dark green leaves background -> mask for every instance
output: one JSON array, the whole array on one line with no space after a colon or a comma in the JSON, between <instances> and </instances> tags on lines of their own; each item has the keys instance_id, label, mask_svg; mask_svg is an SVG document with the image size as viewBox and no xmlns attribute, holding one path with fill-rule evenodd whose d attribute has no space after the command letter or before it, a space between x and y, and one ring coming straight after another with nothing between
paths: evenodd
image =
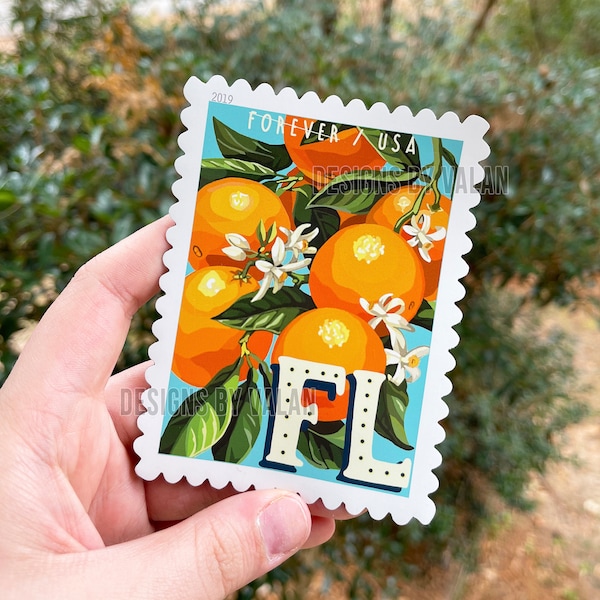
<instances>
[{"instance_id":1,"label":"dark green leaves background","mask_svg":"<svg viewBox=\"0 0 600 600\"><path fill-rule=\"evenodd\" d=\"M48 273L59 291L86 259L138 227L166 213L173 200L170 187L176 176L172 166L178 154L183 84L192 73L204 80L217 72L231 81L244 76L253 87L267 80L277 90L290 85L301 95L313 89L323 98L336 93L346 102L359 97L366 103L407 104L414 113L428 106L439 116L451 109L462 119L476 112L493 123L487 139L492 148L474 232L460 345L457 350L446 442L440 447L445 463L436 472L442 483L434 498L439 510L429 529L412 524L400 529L388 520L374 523L365 517L338 525L337 537L318 553L306 553L270 574L267 583L283 594L302 594L313 581L317 569L325 581L344 587L350 597L402 596L399 564L412 574L425 566L415 557L426 556L429 563L454 552L472 561L486 500L477 479L490 483L510 502L519 503L531 469L539 470L559 453L559 432L577 416L568 339L543 336L534 316L539 302L573 302L599 274L600 199L600 104L597 100L600 11L596 0L547 0L535 21L526 0L508 0L490 16L476 37L469 37L476 17L470 5L452 2L441 13L431 13L427 3L413 3L409 12L394 3L389 27L376 6L364 20L345 10L351 3L278 1L270 8L251 2L234 14L210 3L198 3L169 22L138 21L117 2L60 0L49 4L28 0L12 3L20 40L0 50L0 351L4 378L17 357L13 334L42 315L49 301L40 284ZM155 314L151 303L136 315L118 369L145 361ZM109 87L92 85L124 70L149 107L140 121L140 110L115 112ZM162 95L143 86L146 77L156 77ZM264 579L240 592L239 598L251 598ZM117 52L125 35L131 44L126 58ZM514 278L534 284L515 289Z\"/></svg>"}]
</instances>

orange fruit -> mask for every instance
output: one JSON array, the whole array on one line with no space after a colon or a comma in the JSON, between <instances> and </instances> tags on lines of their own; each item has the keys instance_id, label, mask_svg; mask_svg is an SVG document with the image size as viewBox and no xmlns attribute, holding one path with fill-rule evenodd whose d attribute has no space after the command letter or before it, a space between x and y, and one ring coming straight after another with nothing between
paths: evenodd
<instances>
[{"instance_id":1,"label":"orange fruit","mask_svg":"<svg viewBox=\"0 0 600 600\"><path fill-rule=\"evenodd\" d=\"M273 363L278 363L280 356L285 356L343 367L348 374L360 369L384 372L386 364L386 357L381 340L365 321L344 310L336 308L317 308L303 313L284 328L275 343L272 355ZM346 418L348 409L349 387L347 384L345 393L330 401L327 392L322 390L304 389L302 395L302 403L306 406L316 401L319 410L318 417L320 421L334 421ZM373 398L373 402L377 403L377 398Z\"/></svg>"},{"instance_id":2,"label":"orange fruit","mask_svg":"<svg viewBox=\"0 0 600 600\"><path fill-rule=\"evenodd\" d=\"M422 302L425 288L423 269L419 258L405 240L387 227L374 224L358 224L343 228L326 241L316 254L311 265L309 283L312 298L318 307L333 307L342 308L368 321L372 318L360 305L360 299L364 298L372 305L384 295L391 293L405 302L405 309L402 315L409 321L415 316Z\"/></svg>"},{"instance_id":3,"label":"orange fruit","mask_svg":"<svg viewBox=\"0 0 600 600\"><path fill-rule=\"evenodd\" d=\"M356 170L367 169L380 170L386 162L359 130L355 127L338 131L336 126L332 124L317 123L313 119L288 115L284 127L284 142L290 156L297 167L303 172L306 177L321 187L337 176ZM309 138L315 137L316 141L305 142Z\"/></svg>"},{"instance_id":4,"label":"orange fruit","mask_svg":"<svg viewBox=\"0 0 600 600\"><path fill-rule=\"evenodd\" d=\"M417 198L423 187L418 185L402 187L387 194L378 201L367 215L367 223L376 223L393 229L400 218L411 211ZM417 214L417 222L420 226L424 223L423 216L429 216L429 232L435 232L437 228L444 228L447 232L452 201L442 194L438 208L434 209L435 197L430 189L424 196L419 210ZM445 238L428 243L427 252L431 260L426 262L421 256L426 281L424 297L428 300L434 300L437 293L441 264L445 243ZM409 240L412 236L402 228L399 234L405 239ZM414 246L414 251L419 254L418 248ZM410 219L405 225L411 225Z\"/></svg>"},{"instance_id":5,"label":"orange fruit","mask_svg":"<svg viewBox=\"0 0 600 600\"><path fill-rule=\"evenodd\" d=\"M262 184L242 178L229 177L206 185L198 191L188 260L193 268L197 269L210 265L229 265L233 266L237 263L228 258L221 249L228 246L225 235L229 233L236 233L245 237L253 250L257 250L259 246L256 231L261 219L267 230L275 222L277 229L281 226L290 228L290 218L278 196Z\"/></svg>"},{"instance_id":6,"label":"orange fruit","mask_svg":"<svg viewBox=\"0 0 600 600\"><path fill-rule=\"evenodd\" d=\"M424 299L431 302L436 300L442 263L441 259L429 262L422 261L422 263L425 279L425 286Z\"/></svg>"},{"instance_id":7,"label":"orange fruit","mask_svg":"<svg viewBox=\"0 0 600 600\"><path fill-rule=\"evenodd\" d=\"M216 266L203 268L188 275L185 280L172 366L173 372L186 383L199 387L204 387L216 373L225 367L234 363L241 355L240 341L244 334L241 330L231 328L212 319L244 295L258 291L259 286L255 279L250 278L246 281L236 278L240 269L226 266ZM248 349L258 355L264 355L268 351L273 335L266 332L256 332L251 335L248 345Z\"/></svg>"}]
</instances>

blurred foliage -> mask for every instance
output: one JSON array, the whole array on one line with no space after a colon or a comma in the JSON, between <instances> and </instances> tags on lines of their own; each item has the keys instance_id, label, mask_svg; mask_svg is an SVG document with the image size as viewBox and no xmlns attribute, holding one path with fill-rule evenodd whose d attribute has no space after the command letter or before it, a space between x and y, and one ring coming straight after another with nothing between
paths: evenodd
<instances>
[{"instance_id":1,"label":"blurred foliage","mask_svg":"<svg viewBox=\"0 0 600 600\"><path fill-rule=\"evenodd\" d=\"M599 273L600 107L595 96L600 88L600 7L595 0L500 0L479 29L474 28L476 2L395 2L388 30L374 4L357 0L347 3L247 2L233 11L227 3L205 2L158 19L145 15L143 0L136 3L61 0L51 3L21 0L13 5L15 43L0 46L0 355L5 377L17 356L20 333L38 320L49 303L86 259L169 210L176 155L183 84L192 73L205 80L216 72L231 80L244 76L253 86L267 80L277 90L290 85L300 94L313 89L322 97L337 93L345 102L357 96L367 103L407 104L414 110L454 111L462 118L477 112L492 122L487 141L492 146L474 232L461 336L447 423L448 439L440 448L446 460L439 470L438 515L427 529L414 522L400 529L388 519L371 526L365 516L340 526L335 540L321 549L298 556L240 593L240 598L253 597L260 583L288 597L305 597L309 581L320 586L315 596L341 584L349 597L397 596L400 575L409 574L448 551L465 552L471 545L484 512L486 483L491 483L509 501L522 505L527 475L561 453L555 435L582 413L572 396L574 387L568 338L543 335L535 317L538 305L549 302L569 303L578 298ZM136 316L119 368L145 360L154 313L151 303Z\"/></svg>"}]
</instances>

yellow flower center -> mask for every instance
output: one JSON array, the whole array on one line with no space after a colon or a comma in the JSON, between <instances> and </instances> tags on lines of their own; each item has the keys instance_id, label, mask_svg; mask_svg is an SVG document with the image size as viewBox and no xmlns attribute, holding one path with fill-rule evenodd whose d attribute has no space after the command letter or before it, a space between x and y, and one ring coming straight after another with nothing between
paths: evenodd
<instances>
[{"instance_id":1,"label":"yellow flower center","mask_svg":"<svg viewBox=\"0 0 600 600\"><path fill-rule=\"evenodd\" d=\"M364 260L368 265L384 254L385 246L383 245L380 237L368 234L366 234L359 237L353 244L353 252L356 259L360 261Z\"/></svg>"},{"instance_id":2,"label":"yellow flower center","mask_svg":"<svg viewBox=\"0 0 600 600\"><path fill-rule=\"evenodd\" d=\"M226 281L220 276L218 272L214 270L211 270L203 276L198 285L198 291L206 297L213 297L226 288Z\"/></svg>"},{"instance_id":3,"label":"yellow flower center","mask_svg":"<svg viewBox=\"0 0 600 600\"><path fill-rule=\"evenodd\" d=\"M419 366L420 362L420 358L416 355L412 355L408 360L408 363L407 363L410 368L415 368Z\"/></svg>"},{"instance_id":4,"label":"yellow flower center","mask_svg":"<svg viewBox=\"0 0 600 600\"><path fill-rule=\"evenodd\" d=\"M335 319L326 319L320 327L319 326L318 334L322 341L332 349L334 345L340 347L349 340L350 331L342 321Z\"/></svg>"},{"instance_id":5,"label":"yellow flower center","mask_svg":"<svg viewBox=\"0 0 600 600\"><path fill-rule=\"evenodd\" d=\"M405 195L400 196L394 199L393 204L396 210L400 212L405 213L407 209L411 206L411 200Z\"/></svg>"},{"instance_id":6,"label":"yellow flower center","mask_svg":"<svg viewBox=\"0 0 600 600\"><path fill-rule=\"evenodd\" d=\"M231 207L235 210L240 211L247 209L251 201L250 195L240 191L236 191L230 195L230 199L229 199Z\"/></svg>"}]
</instances>

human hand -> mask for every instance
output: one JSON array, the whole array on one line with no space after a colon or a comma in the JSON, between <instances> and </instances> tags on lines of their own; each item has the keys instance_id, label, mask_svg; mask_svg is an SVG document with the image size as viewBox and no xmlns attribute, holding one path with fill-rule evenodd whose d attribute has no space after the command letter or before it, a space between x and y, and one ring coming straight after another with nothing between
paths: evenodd
<instances>
[{"instance_id":1,"label":"human hand","mask_svg":"<svg viewBox=\"0 0 600 600\"><path fill-rule=\"evenodd\" d=\"M195 488L183 482L171 486L162 479L144 483L134 473L136 458L131 448L138 433L135 414L121 415L120 402L124 390L137 395L145 385L143 364L111 377L135 310L158 291L157 281L163 270L161 257L168 248L164 235L171 222L165 217L92 259L81 268L40 322L0 393L0 576L3 598L168 598L221 598L278 565L302 547L314 546L330 538L334 529L333 515L309 509L297 495L280 490L251 491L237 495L231 487L218 492L206 485Z\"/></svg>"}]
</instances>

